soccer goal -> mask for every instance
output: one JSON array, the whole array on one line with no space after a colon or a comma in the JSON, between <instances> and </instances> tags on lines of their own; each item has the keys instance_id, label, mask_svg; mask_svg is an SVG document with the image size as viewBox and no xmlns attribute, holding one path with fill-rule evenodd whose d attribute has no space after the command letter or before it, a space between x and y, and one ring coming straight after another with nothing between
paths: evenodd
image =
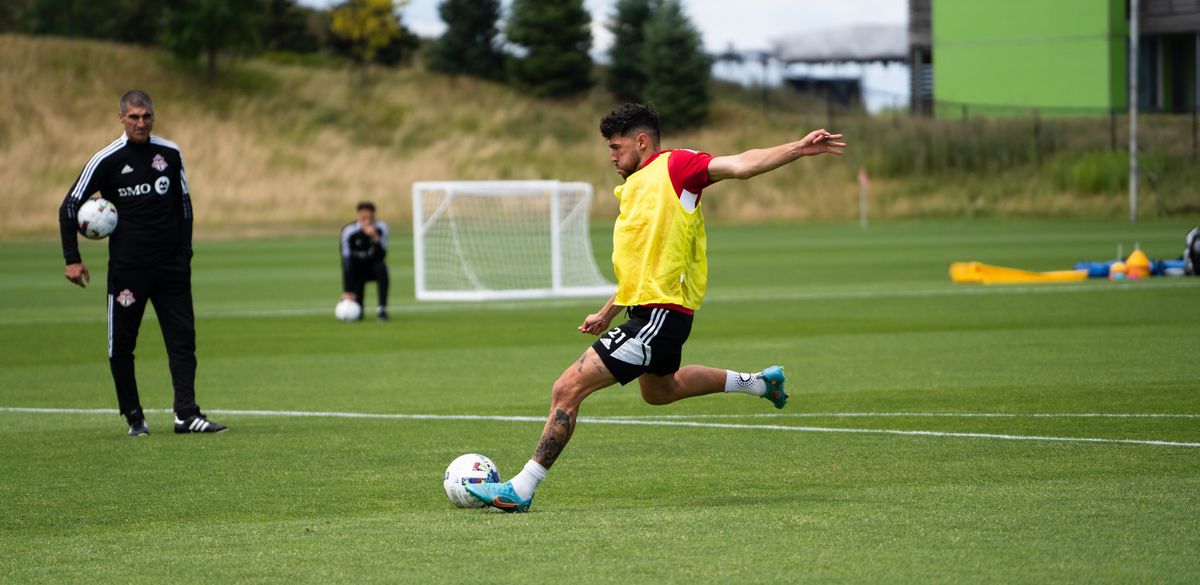
<instances>
[{"instance_id":1,"label":"soccer goal","mask_svg":"<svg viewBox=\"0 0 1200 585\"><path fill-rule=\"evenodd\" d=\"M547 181L468 181L464 182L416 182L413 187L414 266L416 299L423 300L452 300L469 301L598 296L611 295L616 288L599 271L592 253L588 225L592 188L588 183Z\"/></svg>"}]
</instances>

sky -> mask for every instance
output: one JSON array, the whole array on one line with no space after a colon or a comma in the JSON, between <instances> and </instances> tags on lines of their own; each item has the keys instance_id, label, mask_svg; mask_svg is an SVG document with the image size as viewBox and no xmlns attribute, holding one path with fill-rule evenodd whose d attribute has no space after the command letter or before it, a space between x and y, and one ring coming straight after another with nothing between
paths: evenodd
<instances>
[{"instance_id":1,"label":"sky","mask_svg":"<svg viewBox=\"0 0 1200 585\"><path fill-rule=\"evenodd\" d=\"M907 0L683 0L684 9L700 31L710 52L723 51L731 46L739 50L761 50L769 48L773 40L795 34L861 24L883 24L903 26L907 24ZM874 110L896 103L907 103L908 75L906 66L846 65L838 67L801 67L791 72L819 76L863 76L868 106ZM402 12L404 24L420 35L434 38L446 28L436 10L441 0L411 0ZM604 26L616 0L585 0L585 5L592 14L593 54L600 58L612 43L612 37ZM719 66L715 72L719 77L741 80L762 78L762 69L756 64L736 68ZM303 5L328 6L339 0L299 0ZM767 72L769 79L777 81L782 73L775 68Z\"/></svg>"}]
</instances>

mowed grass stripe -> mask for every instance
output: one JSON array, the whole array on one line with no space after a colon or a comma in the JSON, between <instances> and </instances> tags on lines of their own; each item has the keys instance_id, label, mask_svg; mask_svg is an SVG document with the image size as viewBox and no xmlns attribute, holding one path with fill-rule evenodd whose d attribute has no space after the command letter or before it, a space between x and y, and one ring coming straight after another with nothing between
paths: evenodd
<instances>
[{"instance_id":1,"label":"mowed grass stripe","mask_svg":"<svg viewBox=\"0 0 1200 585\"><path fill-rule=\"evenodd\" d=\"M1082 284L1055 283L1027 286L1014 285L986 286L964 285L951 288L937 288L906 290L855 290L812 292L799 292L741 293L718 295L705 300L706 304L743 303L755 303L767 301L827 301L869 299L951 297L959 296L1053 294L1103 292L1133 292L1148 290L1200 288L1200 279L1189 280L1157 280L1142 282L1111 283L1106 281L1095 281ZM506 310L511 311L551 308L588 307L597 303L595 299L551 299L538 301L438 303L403 304L388 306L392 314L410 314ZM289 309L230 311L197 311L197 318L311 317L328 314L333 315L330 307L310 307ZM0 319L0 326L104 322L104 317L77 317L72 318ZM144 318L148 320L158 320L153 311L147 311Z\"/></svg>"},{"instance_id":2,"label":"mowed grass stripe","mask_svg":"<svg viewBox=\"0 0 1200 585\"><path fill-rule=\"evenodd\" d=\"M714 423L661 418L603 417L582 416L578 419L580 423L614 425L680 427L743 430L758 430L827 433L851 433L935 437L992 439L1016 441L1071 442L1190 447L1200 447L1200 442L1185 442L1158 440L1097 438L1091 437L1065 437L913 430L821 427L762 424ZM451 415L427 414L289 411L212 409L207 412L217 415L318 418L443 421L479 421L545 423L542 417L465 414ZM113 414L111 410L101 409L9 408L0 408L0 412L13 413L67 414Z\"/></svg>"}]
</instances>

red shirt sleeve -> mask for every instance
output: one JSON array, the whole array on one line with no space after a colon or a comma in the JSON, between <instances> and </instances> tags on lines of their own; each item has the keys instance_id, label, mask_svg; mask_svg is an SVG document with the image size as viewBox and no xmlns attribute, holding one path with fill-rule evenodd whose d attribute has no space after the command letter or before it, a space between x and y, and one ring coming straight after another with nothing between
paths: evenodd
<instances>
[{"instance_id":1,"label":"red shirt sleeve","mask_svg":"<svg viewBox=\"0 0 1200 585\"><path fill-rule=\"evenodd\" d=\"M684 189L698 195L706 187L716 182L709 179L708 168L709 162L714 158L711 154L684 149L672 150L668 162L668 171L677 195L681 194Z\"/></svg>"}]
</instances>

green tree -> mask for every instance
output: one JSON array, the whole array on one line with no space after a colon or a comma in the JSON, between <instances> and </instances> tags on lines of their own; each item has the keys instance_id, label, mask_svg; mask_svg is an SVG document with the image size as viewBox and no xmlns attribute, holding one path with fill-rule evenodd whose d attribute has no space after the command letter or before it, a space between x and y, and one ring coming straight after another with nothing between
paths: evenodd
<instances>
[{"instance_id":1,"label":"green tree","mask_svg":"<svg viewBox=\"0 0 1200 585\"><path fill-rule=\"evenodd\" d=\"M504 73L504 57L497 45L496 38L498 34L497 22L500 16L500 0L444 0L439 6L439 15L448 28L436 41L427 55L427 64L431 70L449 74L463 74L485 79L501 79Z\"/></svg>"},{"instance_id":2,"label":"green tree","mask_svg":"<svg viewBox=\"0 0 1200 585\"><path fill-rule=\"evenodd\" d=\"M614 41L609 51L610 63L607 76L607 87L619 101L638 102L642 101L642 92L646 83L646 77L642 65L645 23L649 20L657 4L656 0L618 0L607 28L614 36Z\"/></svg>"},{"instance_id":3,"label":"green tree","mask_svg":"<svg viewBox=\"0 0 1200 585\"><path fill-rule=\"evenodd\" d=\"M263 6L258 0L175 0L168 3L164 10L162 29L159 36L163 46L180 58L189 61L204 57L209 78L215 78L217 73L217 57L223 52L257 47L258 40L258 18L262 15Z\"/></svg>"},{"instance_id":4,"label":"green tree","mask_svg":"<svg viewBox=\"0 0 1200 585\"><path fill-rule=\"evenodd\" d=\"M36 4L35 0L10 0L0 3L0 31L5 33L20 32L31 33L30 20Z\"/></svg>"},{"instance_id":5,"label":"green tree","mask_svg":"<svg viewBox=\"0 0 1200 585\"><path fill-rule=\"evenodd\" d=\"M592 84L590 76L592 63L589 52L591 46L590 15L583 5L583 0L513 0L507 28L507 39L518 48L519 54L510 60L509 75L513 84L538 96L556 97L574 95L587 90Z\"/></svg>"},{"instance_id":6,"label":"green tree","mask_svg":"<svg viewBox=\"0 0 1200 585\"><path fill-rule=\"evenodd\" d=\"M152 44L156 42L163 12L163 3L158 0L5 0L0 11L0 20L6 20L4 13L8 13L19 30L30 34L93 38L139 44Z\"/></svg>"},{"instance_id":7,"label":"green tree","mask_svg":"<svg viewBox=\"0 0 1200 585\"><path fill-rule=\"evenodd\" d=\"M405 26L402 22L398 21L400 34L378 52L375 59L375 63L389 67L393 67L409 63L421 47L421 41L418 36Z\"/></svg>"},{"instance_id":8,"label":"green tree","mask_svg":"<svg viewBox=\"0 0 1200 585\"><path fill-rule=\"evenodd\" d=\"M0 3L0 32L5 33L16 32L20 31L20 24L23 17L28 10L33 1L30 0L13 0Z\"/></svg>"},{"instance_id":9,"label":"green tree","mask_svg":"<svg viewBox=\"0 0 1200 585\"><path fill-rule=\"evenodd\" d=\"M683 11L679 0L662 0L646 25L642 61L647 81L642 94L643 99L654 104L660 115L664 128L676 130L698 126L707 120L710 101L711 58L704 50L700 33Z\"/></svg>"},{"instance_id":10,"label":"green tree","mask_svg":"<svg viewBox=\"0 0 1200 585\"><path fill-rule=\"evenodd\" d=\"M266 0L264 13L261 23L261 37L264 48L271 51L282 51L296 53L313 53L321 50L321 40L316 31L315 21L317 16L314 9L301 6L294 0Z\"/></svg>"},{"instance_id":11,"label":"green tree","mask_svg":"<svg viewBox=\"0 0 1200 585\"><path fill-rule=\"evenodd\" d=\"M379 52L392 43L403 34L397 14L398 9L408 1L399 2L392 0L349 0L332 9L331 32L349 46L349 53L356 63L364 66L375 61Z\"/></svg>"},{"instance_id":12,"label":"green tree","mask_svg":"<svg viewBox=\"0 0 1200 585\"><path fill-rule=\"evenodd\" d=\"M401 21L399 11L409 0L349 0L332 9L330 21L331 46L336 53L349 57L361 73L361 82L366 84L369 65L374 64L394 66L408 61L420 46L420 41Z\"/></svg>"}]
</instances>

